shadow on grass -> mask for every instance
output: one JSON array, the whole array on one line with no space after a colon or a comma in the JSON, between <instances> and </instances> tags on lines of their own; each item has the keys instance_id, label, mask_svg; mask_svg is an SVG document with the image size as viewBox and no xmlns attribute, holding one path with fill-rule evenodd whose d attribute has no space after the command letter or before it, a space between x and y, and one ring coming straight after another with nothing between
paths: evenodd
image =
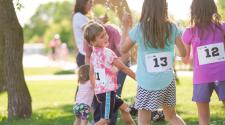
<instances>
[{"instance_id":1,"label":"shadow on grass","mask_svg":"<svg viewBox=\"0 0 225 125\"><path fill-rule=\"evenodd\" d=\"M58 71L53 74L55 75L59 75L70 74L74 74L74 70L60 70L62 71Z\"/></svg>"},{"instance_id":2,"label":"shadow on grass","mask_svg":"<svg viewBox=\"0 0 225 125\"><path fill-rule=\"evenodd\" d=\"M22 119L6 120L6 119L0 122L1 124L2 125L71 125L73 124L74 116L72 110L72 105L65 105L63 106L52 107L48 107L40 109L39 109L32 114L31 118L26 119Z\"/></svg>"},{"instance_id":3,"label":"shadow on grass","mask_svg":"<svg viewBox=\"0 0 225 125\"><path fill-rule=\"evenodd\" d=\"M35 111L33 113L30 119L21 119L7 120L6 118L0 119L0 124L3 125L72 125L74 120L74 115L72 109L72 105L64 105L60 106L55 106L38 109ZM225 125L225 120L224 116L214 115L211 118L211 124L214 125ZM186 117L184 119L187 125L196 125L198 124L197 120L197 116L189 115ZM164 122L152 122L152 125L168 125L168 123ZM178 110L177 113L180 114L191 114L187 111L189 110ZM118 116L118 118L117 125L124 125L123 121L121 120L121 116ZM126 102L129 101L133 101L134 98L125 98ZM137 123L137 117L133 116L135 117L133 117L136 123ZM132 104L134 102L128 102Z\"/></svg>"}]
</instances>

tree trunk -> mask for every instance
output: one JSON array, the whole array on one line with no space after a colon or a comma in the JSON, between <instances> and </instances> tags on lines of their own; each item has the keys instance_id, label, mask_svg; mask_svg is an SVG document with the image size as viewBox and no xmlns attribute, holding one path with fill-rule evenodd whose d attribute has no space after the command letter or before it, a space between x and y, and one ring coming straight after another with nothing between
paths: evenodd
<instances>
[{"instance_id":1,"label":"tree trunk","mask_svg":"<svg viewBox=\"0 0 225 125\"><path fill-rule=\"evenodd\" d=\"M130 13L131 12L127 2L126 0L94 0L94 3L97 4L102 4L103 5L108 1L115 7L116 5L117 9L117 14L120 20L122 19L122 16L125 8L125 12L126 11ZM114 10L112 11L116 11L114 9L116 8L111 8L109 8Z\"/></svg>"},{"instance_id":2,"label":"tree trunk","mask_svg":"<svg viewBox=\"0 0 225 125\"><path fill-rule=\"evenodd\" d=\"M23 68L22 64L23 48L24 39L23 38L23 32L22 28L19 23L14 9L12 0L0 0L0 27L2 31L1 30L0 41L3 49L1 49L0 53L4 53L2 55L3 59L1 59L1 63L2 71L0 78L2 77L2 78L5 84L6 82L6 87L8 94L8 118L10 119L15 117L22 118L30 117L32 113L31 98L29 91L25 82ZM3 50L4 52L1 51Z\"/></svg>"},{"instance_id":3,"label":"tree trunk","mask_svg":"<svg viewBox=\"0 0 225 125\"><path fill-rule=\"evenodd\" d=\"M4 81L3 80L3 64L4 66L3 61L4 49L3 45L4 46L3 32L1 27L0 30L0 94L1 92L6 90L6 86Z\"/></svg>"}]
</instances>

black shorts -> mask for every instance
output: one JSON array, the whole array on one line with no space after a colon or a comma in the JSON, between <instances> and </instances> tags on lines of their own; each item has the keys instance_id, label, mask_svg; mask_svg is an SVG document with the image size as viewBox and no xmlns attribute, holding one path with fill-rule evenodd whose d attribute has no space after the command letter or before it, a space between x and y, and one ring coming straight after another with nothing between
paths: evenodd
<instances>
[{"instance_id":1,"label":"black shorts","mask_svg":"<svg viewBox=\"0 0 225 125\"><path fill-rule=\"evenodd\" d=\"M98 104L96 104L100 106L97 106L95 110L99 112L100 116L100 118L107 119L109 120L111 118L112 114L116 112L120 106L124 103L122 99L118 96L116 94L114 91L110 91L112 92L108 92L99 94L96 95L98 99Z\"/></svg>"}]
</instances>

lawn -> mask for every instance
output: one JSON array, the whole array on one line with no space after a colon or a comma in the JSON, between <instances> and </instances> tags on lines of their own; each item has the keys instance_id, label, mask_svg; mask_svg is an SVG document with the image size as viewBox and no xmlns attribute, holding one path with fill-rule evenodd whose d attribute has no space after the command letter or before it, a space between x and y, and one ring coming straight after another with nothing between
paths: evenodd
<instances>
[{"instance_id":1,"label":"lawn","mask_svg":"<svg viewBox=\"0 0 225 125\"><path fill-rule=\"evenodd\" d=\"M19 119L8 121L7 118L7 95L8 94L4 93L0 95L0 125L72 125L74 118L72 111L74 92L76 88L76 80L72 81L73 80L63 81L27 81L27 84L32 97L32 101L33 113L32 117L29 119L22 119L24 120ZM180 77L181 83L180 85L177 85L177 111L180 116L186 121L187 125L197 125L197 115L196 108L195 104L191 100L192 92L191 77ZM225 111L215 94L213 94L211 104L210 106L212 119L211 120L212 125L225 125ZM124 99L131 104L133 101L136 91L136 83L132 80L129 77L126 81L125 86L123 90L122 97ZM153 125L163 125L167 123L163 122L161 123L153 123ZM118 125L123 125L122 121L118 117Z\"/></svg>"}]
</instances>

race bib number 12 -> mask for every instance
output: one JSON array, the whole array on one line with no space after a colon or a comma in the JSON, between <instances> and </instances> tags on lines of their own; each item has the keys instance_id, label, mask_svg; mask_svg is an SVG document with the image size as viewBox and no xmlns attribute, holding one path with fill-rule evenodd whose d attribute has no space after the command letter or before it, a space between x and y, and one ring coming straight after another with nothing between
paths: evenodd
<instances>
[{"instance_id":1,"label":"race bib number 12","mask_svg":"<svg viewBox=\"0 0 225 125\"><path fill-rule=\"evenodd\" d=\"M164 52L160 53L146 54L145 57L146 67L148 72L161 72L165 71L172 70L172 60L171 53L167 52Z\"/></svg>"},{"instance_id":2,"label":"race bib number 12","mask_svg":"<svg viewBox=\"0 0 225 125\"><path fill-rule=\"evenodd\" d=\"M199 61L199 65L201 65L213 63L225 61L225 55L224 44L222 43L215 43L217 44L213 44L201 46L197 47L198 57Z\"/></svg>"}]
</instances>

